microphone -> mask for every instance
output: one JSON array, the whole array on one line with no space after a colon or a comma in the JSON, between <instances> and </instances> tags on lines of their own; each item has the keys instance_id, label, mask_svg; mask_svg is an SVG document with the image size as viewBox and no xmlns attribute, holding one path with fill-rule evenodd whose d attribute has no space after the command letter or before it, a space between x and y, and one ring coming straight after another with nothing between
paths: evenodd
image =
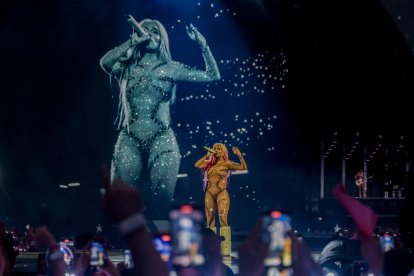
<instances>
[{"instance_id":1,"label":"microphone","mask_svg":"<svg viewBox=\"0 0 414 276\"><path fill-rule=\"evenodd\" d=\"M212 153L216 153L217 152L213 149L209 148L205 146L203 146L206 150Z\"/></svg>"},{"instance_id":2,"label":"microphone","mask_svg":"<svg viewBox=\"0 0 414 276\"><path fill-rule=\"evenodd\" d=\"M127 15L127 19L128 21L136 32L137 32L138 36L141 36L147 34L146 32L141 26L131 15Z\"/></svg>"}]
</instances>

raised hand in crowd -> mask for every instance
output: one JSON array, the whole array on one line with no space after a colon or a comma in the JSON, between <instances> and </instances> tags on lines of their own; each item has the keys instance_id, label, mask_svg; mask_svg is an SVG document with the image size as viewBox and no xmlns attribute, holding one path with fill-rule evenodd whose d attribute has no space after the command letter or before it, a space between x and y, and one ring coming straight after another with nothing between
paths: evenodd
<instances>
[{"instance_id":1,"label":"raised hand in crowd","mask_svg":"<svg viewBox=\"0 0 414 276\"><path fill-rule=\"evenodd\" d=\"M29 236L34 240L38 242L48 249L47 257L54 276L61 276L65 275L65 264L63 259L63 255L60 251L60 248L56 241L55 237L51 234L46 226L42 226L34 228L29 230Z\"/></svg>"},{"instance_id":2,"label":"raised hand in crowd","mask_svg":"<svg viewBox=\"0 0 414 276\"><path fill-rule=\"evenodd\" d=\"M0 221L0 254L1 252L0 261L0 270L1 274L0 275L11 275L12 271L12 269L15 263L15 259L19 252L14 250L13 245L11 241L7 239L6 224L2 221Z\"/></svg>"},{"instance_id":3,"label":"raised hand in crowd","mask_svg":"<svg viewBox=\"0 0 414 276\"><path fill-rule=\"evenodd\" d=\"M76 261L75 270L75 275L84 275L86 272L89 266L90 260L90 256L89 245L86 245L82 250L81 254L79 256Z\"/></svg>"},{"instance_id":4,"label":"raised hand in crowd","mask_svg":"<svg viewBox=\"0 0 414 276\"><path fill-rule=\"evenodd\" d=\"M360 235L361 245L360 250L361 254L367 262L369 267L369 271L375 275L381 275L383 270L384 258L384 254L382 251L379 241L372 236L368 237L364 236L365 235Z\"/></svg>"},{"instance_id":5,"label":"raised hand in crowd","mask_svg":"<svg viewBox=\"0 0 414 276\"><path fill-rule=\"evenodd\" d=\"M265 259L269 253L269 243L265 242L262 237L262 220L259 220L244 242L239 246L239 275L243 276L246 275L252 276L257 275L263 275L266 268L264 264ZM301 276L302 275L316 276L323 275L321 268L314 260L306 244L303 240L299 240L293 232L289 231L288 234L292 241L292 259L293 275Z\"/></svg>"},{"instance_id":6,"label":"raised hand in crowd","mask_svg":"<svg viewBox=\"0 0 414 276\"><path fill-rule=\"evenodd\" d=\"M146 230L145 220L142 214L143 206L143 202L141 194L139 190L131 187L119 180L110 181L109 169L103 165L102 170L103 185L105 190L102 200L102 206L105 213L119 224L119 229L120 233L125 240L132 253L133 262L140 265L133 266L135 275L169 275L167 266L162 260L153 245L151 234Z\"/></svg>"},{"instance_id":7,"label":"raised hand in crowd","mask_svg":"<svg viewBox=\"0 0 414 276\"><path fill-rule=\"evenodd\" d=\"M238 251L239 257L239 276L249 276L262 275L265 270L264 261L269 251L269 244L264 242L262 236L262 222L261 218L247 237L239 247Z\"/></svg>"},{"instance_id":8,"label":"raised hand in crowd","mask_svg":"<svg viewBox=\"0 0 414 276\"><path fill-rule=\"evenodd\" d=\"M229 269L222 261L221 249L220 242L221 242L219 236L215 234L215 232L210 228L205 228L203 235L204 240L203 240L205 251L206 262L204 268L204 275L213 275L215 276L228 275Z\"/></svg>"},{"instance_id":9,"label":"raised hand in crowd","mask_svg":"<svg viewBox=\"0 0 414 276\"><path fill-rule=\"evenodd\" d=\"M117 222L120 222L125 219L135 214L142 212L143 208L143 203L142 196L139 190L128 185L124 183L120 180L115 180L111 182L108 168L104 165L101 169L104 188L104 194L102 200L102 207L105 213L111 218Z\"/></svg>"},{"instance_id":10,"label":"raised hand in crowd","mask_svg":"<svg viewBox=\"0 0 414 276\"><path fill-rule=\"evenodd\" d=\"M91 255L90 252L90 245L86 245L82 250L81 254L79 256L76 261L75 270L75 275L83 275L87 274L90 264ZM121 276L120 269L119 271L108 257L106 260L107 265L105 267L101 266L97 268L99 269L92 274L94 275L115 276Z\"/></svg>"},{"instance_id":11,"label":"raised hand in crowd","mask_svg":"<svg viewBox=\"0 0 414 276\"><path fill-rule=\"evenodd\" d=\"M107 276L121 276L121 273L119 269L108 259L107 262L107 266L105 267L101 267L100 270L102 273L103 274Z\"/></svg>"},{"instance_id":12,"label":"raised hand in crowd","mask_svg":"<svg viewBox=\"0 0 414 276\"><path fill-rule=\"evenodd\" d=\"M5 255L1 247L0 248L0 275L5 275L5 274L4 271L5 273L6 261L4 255Z\"/></svg>"},{"instance_id":13,"label":"raised hand in crowd","mask_svg":"<svg viewBox=\"0 0 414 276\"><path fill-rule=\"evenodd\" d=\"M298 276L304 275L313 276L322 276L323 274L322 270L318 264L317 264L312 256L310 251L307 245L303 239L299 239L291 230L288 234L292 241L293 265L293 275Z\"/></svg>"}]
</instances>

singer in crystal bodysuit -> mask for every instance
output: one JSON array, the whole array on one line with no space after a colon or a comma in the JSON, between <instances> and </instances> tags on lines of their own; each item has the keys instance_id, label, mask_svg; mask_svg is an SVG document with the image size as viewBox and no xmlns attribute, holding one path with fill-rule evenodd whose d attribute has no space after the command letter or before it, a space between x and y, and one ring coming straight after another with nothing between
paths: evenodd
<instances>
[{"instance_id":1,"label":"singer in crystal bodysuit","mask_svg":"<svg viewBox=\"0 0 414 276\"><path fill-rule=\"evenodd\" d=\"M111 166L111 180L120 179L132 186L137 186L144 192L146 200L154 202L156 206L152 206L154 214L166 213L170 207L176 182L181 157L175 135L171 127L170 106L175 100L176 84L181 81L202 83L220 80L220 74L215 60L208 46L204 37L192 24L186 27L188 36L200 46L205 65L205 70L198 70L172 60L169 48L169 43L167 33L163 25L158 20L144 19L139 23L130 15L127 20L132 26L134 31L127 41L106 53L100 60L100 64L104 71L117 80L120 88L119 99L119 110L117 119L119 134L114 150ZM150 181L150 185L141 185L138 180L144 168L148 170L148 174Z\"/></svg>"},{"instance_id":2,"label":"singer in crystal bodysuit","mask_svg":"<svg viewBox=\"0 0 414 276\"><path fill-rule=\"evenodd\" d=\"M230 240L231 234L228 222L228 216L230 204L230 200L227 188L230 171L243 170L247 170L247 166L242 154L236 146L232 148L233 153L239 157L240 164L234 162L229 159L227 148L224 144L216 143L212 149L207 148L207 154L200 159L195 163L195 167L203 170L204 176L205 206L205 213L208 227L217 232L215 224L215 214L218 209L218 213L220 226L220 233L225 239L221 244L221 250L223 255L230 255L231 244Z\"/></svg>"}]
</instances>

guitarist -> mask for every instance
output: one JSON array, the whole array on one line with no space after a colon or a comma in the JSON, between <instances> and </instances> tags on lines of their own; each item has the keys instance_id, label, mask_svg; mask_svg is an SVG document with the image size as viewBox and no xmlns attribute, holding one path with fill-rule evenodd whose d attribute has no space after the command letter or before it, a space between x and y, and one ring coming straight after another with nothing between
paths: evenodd
<instances>
[{"instance_id":1,"label":"guitarist","mask_svg":"<svg viewBox=\"0 0 414 276\"><path fill-rule=\"evenodd\" d=\"M364 194L364 188L366 183L364 183L364 175L363 170L359 170L356 174L354 178L355 179L355 183L357 186L359 190L359 198L362 198Z\"/></svg>"}]
</instances>

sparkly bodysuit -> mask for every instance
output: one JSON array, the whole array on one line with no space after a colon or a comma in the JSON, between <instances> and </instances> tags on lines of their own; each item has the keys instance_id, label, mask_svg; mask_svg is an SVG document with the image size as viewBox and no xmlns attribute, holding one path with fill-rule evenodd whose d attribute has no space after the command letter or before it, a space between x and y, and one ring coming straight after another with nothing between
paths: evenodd
<instances>
[{"instance_id":1,"label":"sparkly bodysuit","mask_svg":"<svg viewBox=\"0 0 414 276\"><path fill-rule=\"evenodd\" d=\"M229 195L227 189L227 184L229 171L242 170L248 169L243 158L240 165L229 160L216 162L217 163L209 168L207 172L207 186L205 192L205 209L206 219L208 227L213 228L215 227L215 215L218 209L219 221L221 227L228 227L228 216L230 204L230 200Z\"/></svg>"},{"instance_id":2,"label":"sparkly bodysuit","mask_svg":"<svg viewBox=\"0 0 414 276\"><path fill-rule=\"evenodd\" d=\"M120 113L121 127L114 151L111 172L111 179L119 179L132 186L138 186L144 193L146 202L156 200L156 208L163 211L167 211L172 200L181 158L175 135L171 127L170 108L176 83L181 81L196 82L206 82L218 80L220 76L216 62L207 45L203 52L206 69L205 71L193 69L181 63L169 60L156 63L144 68L139 62L128 63L120 58L130 49L130 40L123 44L107 53L101 60L101 66L109 74L117 79L121 87L125 85L125 94L120 96L120 105L122 109ZM146 163L150 180L150 185L142 186L137 182Z\"/></svg>"}]
</instances>

